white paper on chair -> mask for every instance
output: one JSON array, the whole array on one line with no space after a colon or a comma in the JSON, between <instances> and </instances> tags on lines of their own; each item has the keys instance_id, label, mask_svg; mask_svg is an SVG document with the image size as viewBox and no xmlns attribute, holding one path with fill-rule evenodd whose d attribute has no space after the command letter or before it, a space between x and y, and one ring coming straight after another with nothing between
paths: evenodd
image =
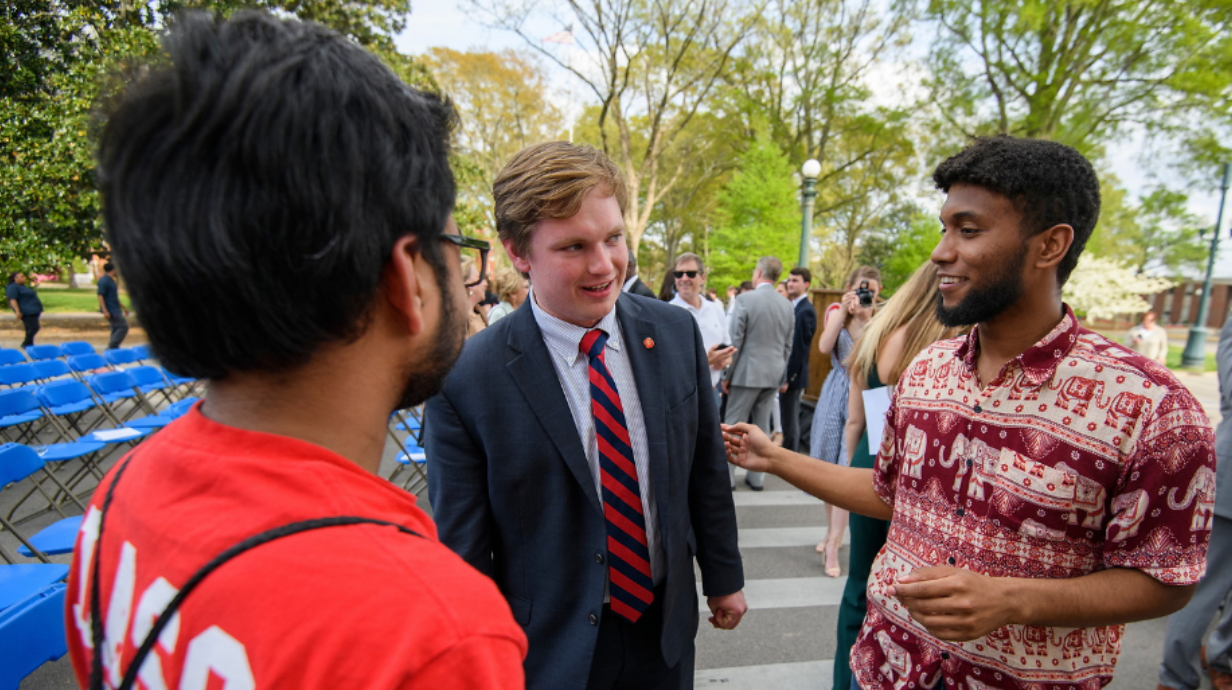
<instances>
[{"instance_id":1,"label":"white paper on chair","mask_svg":"<svg viewBox=\"0 0 1232 690\"><path fill-rule=\"evenodd\" d=\"M130 428L116 428L118 429L102 430L96 431L93 435L99 440L104 442L109 441L121 440L135 437L141 435L141 431Z\"/></svg>"},{"instance_id":2,"label":"white paper on chair","mask_svg":"<svg viewBox=\"0 0 1232 690\"><path fill-rule=\"evenodd\" d=\"M886 417L890 404L890 387L885 386L863 391L863 400L867 430L869 435L870 454L875 455L880 447L885 425Z\"/></svg>"}]
</instances>

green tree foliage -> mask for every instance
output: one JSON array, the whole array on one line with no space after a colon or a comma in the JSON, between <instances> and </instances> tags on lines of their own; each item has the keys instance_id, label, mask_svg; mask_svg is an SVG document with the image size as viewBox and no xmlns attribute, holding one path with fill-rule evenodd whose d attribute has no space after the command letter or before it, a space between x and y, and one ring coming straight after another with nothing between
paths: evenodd
<instances>
[{"instance_id":1,"label":"green tree foliage","mask_svg":"<svg viewBox=\"0 0 1232 690\"><path fill-rule=\"evenodd\" d=\"M778 256L786 266L791 266L798 250L800 215L797 183L793 177L794 165L764 133L757 137L739 160L737 169L720 193L716 227L709 239L711 250L709 254L710 274L708 285L720 291L750 278L758 258L762 256Z\"/></svg>"},{"instance_id":2,"label":"green tree foliage","mask_svg":"<svg viewBox=\"0 0 1232 690\"><path fill-rule=\"evenodd\" d=\"M624 215L629 244L636 250L660 198L678 184L684 173L687 151L674 156L675 167L666 165L671 152L683 144L685 131L693 117L705 110L737 47L746 39L766 0L559 0L470 0L470 5L493 26L515 32L531 47L575 76L600 104L596 114L601 146L623 169L631 198ZM539 35L531 35L526 27L532 17L545 15L559 25L573 27L585 57L575 62L573 56L581 52L546 48Z\"/></svg>"},{"instance_id":3,"label":"green tree foliage","mask_svg":"<svg viewBox=\"0 0 1232 690\"><path fill-rule=\"evenodd\" d=\"M4 3L5 23L0 26L0 269L50 271L103 247L100 200L95 189L94 136L102 125L100 103L116 93L146 65L161 58L157 33L182 9L205 9L225 16L241 8L240 2L178 3L116 2L97 0L63 3L50 0L15 0ZM273 1L243 4L325 23L378 53L404 79L417 86L435 88L430 76L421 63L393 51L392 34L400 29L409 6L406 0L370 0L360 3L344 3L333 0L297 0L288 4Z\"/></svg>"},{"instance_id":4,"label":"green tree foliage","mask_svg":"<svg viewBox=\"0 0 1232 690\"><path fill-rule=\"evenodd\" d=\"M906 3L937 28L929 59L935 78L932 84L941 115L964 134L1003 133L1061 141L1089 153L1133 123L1158 131L1228 126L1230 111L1223 105L1232 79L1232 4L1226 0L922 0Z\"/></svg>"},{"instance_id":5,"label":"green tree foliage","mask_svg":"<svg viewBox=\"0 0 1232 690\"><path fill-rule=\"evenodd\" d=\"M940 224L936 216L921 212L914 215L905 223L887 237L888 243L893 246L893 250L880 265L884 289L891 292L900 286L922 265L930 260L931 254L940 239ZM872 261L861 261L861 263L877 263Z\"/></svg>"},{"instance_id":6,"label":"green tree foliage","mask_svg":"<svg viewBox=\"0 0 1232 690\"><path fill-rule=\"evenodd\" d=\"M459 196L455 218L463 231L492 237L493 229L491 189L495 176L514 154L530 144L563 138L563 120L561 112L554 106L542 68L531 55L513 50L499 52L462 52L440 47L431 49L420 58L459 112L461 122L454 168L458 182Z\"/></svg>"},{"instance_id":7,"label":"green tree foliage","mask_svg":"<svg viewBox=\"0 0 1232 690\"><path fill-rule=\"evenodd\" d=\"M882 3L871 0L773 0L756 26L754 39L746 43L729 79L729 109L753 131L764 121L776 142L797 166L812 157L823 165L818 181L809 265L821 284L841 283L853 266L868 232L882 223L882 216L899 201L917 167L915 142L920 136L912 125L919 106L904 94L896 106L877 105L869 82L887 77L876 72L905 43L907 23L901 15L882 12Z\"/></svg>"},{"instance_id":8,"label":"green tree foliage","mask_svg":"<svg viewBox=\"0 0 1232 690\"><path fill-rule=\"evenodd\" d=\"M1156 273L1176 277L1197 275L1204 269L1208 250L1203 239L1204 225L1201 219L1187 210L1188 198L1185 194L1164 188L1157 188L1133 201L1127 199L1127 194L1118 188L1115 175L1102 175L1102 205L1100 219L1084 253L1115 260L1136 273Z\"/></svg>"}]
</instances>

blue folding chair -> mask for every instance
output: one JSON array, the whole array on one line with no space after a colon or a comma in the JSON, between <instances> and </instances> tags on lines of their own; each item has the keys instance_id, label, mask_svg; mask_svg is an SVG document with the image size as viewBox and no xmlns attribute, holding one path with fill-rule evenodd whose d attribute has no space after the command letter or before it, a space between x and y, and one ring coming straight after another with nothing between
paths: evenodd
<instances>
[{"instance_id":1,"label":"blue folding chair","mask_svg":"<svg viewBox=\"0 0 1232 690\"><path fill-rule=\"evenodd\" d=\"M64 343L60 346L64 356L68 357L85 355L96 354L95 348L87 342L83 341L72 341Z\"/></svg>"},{"instance_id":2,"label":"blue folding chair","mask_svg":"<svg viewBox=\"0 0 1232 690\"><path fill-rule=\"evenodd\" d=\"M141 362L152 359L152 355L148 345L143 344L128 348L134 354L136 361Z\"/></svg>"},{"instance_id":3,"label":"blue folding chair","mask_svg":"<svg viewBox=\"0 0 1232 690\"><path fill-rule=\"evenodd\" d=\"M86 377L86 382L95 393L111 410L114 416L123 423L140 412L151 415L157 413L138 387L132 375L127 371L122 370L103 373ZM122 401L130 401L132 405L125 414L121 415Z\"/></svg>"},{"instance_id":4,"label":"blue folding chair","mask_svg":"<svg viewBox=\"0 0 1232 690\"><path fill-rule=\"evenodd\" d=\"M18 603L56 583L64 580L69 572L69 566L64 564L22 564L0 565L0 613Z\"/></svg>"},{"instance_id":5,"label":"blue folding chair","mask_svg":"<svg viewBox=\"0 0 1232 690\"><path fill-rule=\"evenodd\" d=\"M416 494L420 493L427 486L426 469L426 453L412 437L408 437L403 444L405 451L397 455L395 459L398 464L387 480L395 484L398 476L405 472L409 472L409 475L401 485L403 489Z\"/></svg>"},{"instance_id":6,"label":"blue folding chair","mask_svg":"<svg viewBox=\"0 0 1232 690\"><path fill-rule=\"evenodd\" d=\"M58 359L51 359L37 362L33 364L37 378L42 383L48 383L55 380L66 377L71 377L72 373L71 369L65 361Z\"/></svg>"},{"instance_id":7,"label":"blue folding chair","mask_svg":"<svg viewBox=\"0 0 1232 690\"><path fill-rule=\"evenodd\" d=\"M146 365L142 365L125 370L132 378L138 390L147 397L156 393L160 394L166 403L174 402L170 392L173 387L166 379L157 367Z\"/></svg>"},{"instance_id":8,"label":"blue folding chair","mask_svg":"<svg viewBox=\"0 0 1232 690\"><path fill-rule=\"evenodd\" d=\"M0 446L0 487L5 487L1 491L8 490L17 491L16 487L10 487L30 477L34 487L47 500L48 508L34 513L22 519L27 519L48 510L54 510L60 514L62 518L67 517L56 500L44 490L40 482L33 478L41 471L44 477L50 479L60 490L59 495L63 495L84 513L85 507L49 468L34 450L24 445L8 443ZM12 533L35 557L46 562L50 562L46 555L34 545L26 535L15 528L13 515L30 494L25 497L13 507L5 517L0 517L0 526Z\"/></svg>"},{"instance_id":9,"label":"blue folding chair","mask_svg":"<svg viewBox=\"0 0 1232 690\"><path fill-rule=\"evenodd\" d=\"M181 399L193 395L199 380L193 378L180 376L176 375L162 367L157 367L167 381L171 386L170 390L178 394Z\"/></svg>"},{"instance_id":10,"label":"blue folding chair","mask_svg":"<svg viewBox=\"0 0 1232 690\"><path fill-rule=\"evenodd\" d=\"M0 365L8 365L28 362L26 356L19 350L14 349L0 348Z\"/></svg>"},{"instance_id":11,"label":"blue folding chair","mask_svg":"<svg viewBox=\"0 0 1232 690\"><path fill-rule=\"evenodd\" d=\"M35 363L20 363L0 367L0 385L6 386L10 388L24 388L39 382L38 371Z\"/></svg>"},{"instance_id":12,"label":"blue folding chair","mask_svg":"<svg viewBox=\"0 0 1232 690\"><path fill-rule=\"evenodd\" d=\"M12 442L24 442L36 439L39 432L49 423L37 398L29 390L21 389L0 391L0 440ZM15 438L10 434L16 434Z\"/></svg>"},{"instance_id":13,"label":"blue folding chair","mask_svg":"<svg viewBox=\"0 0 1232 690\"><path fill-rule=\"evenodd\" d=\"M105 350L103 355L109 364L116 367L127 364L131 364L137 361L137 357L130 349L124 348L116 348L118 349Z\"/></svg>"},{"instance_id":14,"label":"blue folding chair","mask_svg":"<svg viewBox=\"0 0 1232 690\"><path fill-rule=\"evenodd\" d=\"M117 426L121 423L112 414L110 408L102 404L85 384L76 380L58 380L37 388L36 393L50 422L57 428L63 441L71 442L89 433L106 421ZM92 419L88 416L91 411L98 411L98 416Z\"/></svg>"},{"instance_id":15,"label":"blue folding chair","mask_svg":"<svg viewBox=\"0 0 1232 690\"><path fill-rule=\"evenodd\" d=\"M67 361L73 373L81 380L85 375L98 370L111 370L112 368L101 355L94 354L85 354L68 357Z\"/></svg>"},{"instance_id":16,"label":"blue folding chair","mask_svg":"<svg viewBox=\"0 0 1232 690\"><path fill-rule=\"evenodd\" d=\"M67 642L65 626L65 614L66 584L55 584L0 612L0 690L17 690L24 679L45 663L63 657L67 650Z\"/></svg>"},{"instance_id":17,"label":"blue folding chair","mask_svg":"<svg viewBox=\"0 0 1232 690\"><path fill-rule=\"evenodd\" d=\"M60 346L49 344L42 345L31 345L26 347L26 352L30 359L34 361L53 359L64 356Z\"/></svg>"},{"instance_id":18,"label":"blue folding chair","mask_svg":"<svg viewBox=\"0 0 1232 690\"><path fill-rule=\"evenodd\" d=\"M46 555L55 555L73 552L78 533L84 516L79 515L62 519L45 528L33 536L29 540L32 546ZM35 552L23 545L18 548L18 552L24 556L33 557Z\"/></svg>"}]
</instances>

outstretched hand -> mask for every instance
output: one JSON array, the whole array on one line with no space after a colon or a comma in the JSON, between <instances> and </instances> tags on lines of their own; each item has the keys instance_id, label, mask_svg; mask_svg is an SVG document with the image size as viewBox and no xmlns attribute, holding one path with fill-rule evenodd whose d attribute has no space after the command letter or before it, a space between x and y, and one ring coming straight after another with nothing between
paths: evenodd
<instances>
[{"instance_id":1,"label":"outstretched hand","mask_svg":"<svg viewBox=\"0 0 1232 690\"><path fill-rule=\"evenodd\" d=\"M743 423L733 425L721 425L729 463L751 471L762 472L770 471L770 454L777 448L761 429L754 425Z\"/></svg>"}]
</instances>

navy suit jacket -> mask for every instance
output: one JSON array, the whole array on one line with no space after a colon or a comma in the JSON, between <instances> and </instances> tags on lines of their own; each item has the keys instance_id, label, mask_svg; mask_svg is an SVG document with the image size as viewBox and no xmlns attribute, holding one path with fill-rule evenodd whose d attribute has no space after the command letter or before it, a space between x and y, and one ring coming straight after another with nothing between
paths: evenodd
<instances>
[{"instance_id":1,"label":"navy suit jacket","mask_svg":"<svg viewBox=\"0 0 1232 690\"><path fill-rule=\"evenodd\" d=\"M794 310L795 324L792 349L788 360L786 380L789 389L804 389L808 383L810 350L812 346L812 341L817 328L817 319L815 309L807 297L796 305Z\"/></svg>"},{"instance_id":2,"label":"navy suit jacket","mask_svg":"<svg viewBox=\"0 0 1232 690\"><path fill-rule=\"evenodd\" d=\"M496 582L530 641L525 667L528 689L585 688L595 648L607 576L606 524L593 476L550 356L530 306L526 305L468 340L441 393L427 403L425 426L430 498L441 541ZM650 479L656 498L660 542L664 548L662 654L671 666L693 642L699 621L693 558L699 563L705 596L722 596L741 590L744 584L734 511L716 407L700 333L688 310L626 293L619 296L616 309L643 409L649 450Z\"/></svg>"}]
</instances>

